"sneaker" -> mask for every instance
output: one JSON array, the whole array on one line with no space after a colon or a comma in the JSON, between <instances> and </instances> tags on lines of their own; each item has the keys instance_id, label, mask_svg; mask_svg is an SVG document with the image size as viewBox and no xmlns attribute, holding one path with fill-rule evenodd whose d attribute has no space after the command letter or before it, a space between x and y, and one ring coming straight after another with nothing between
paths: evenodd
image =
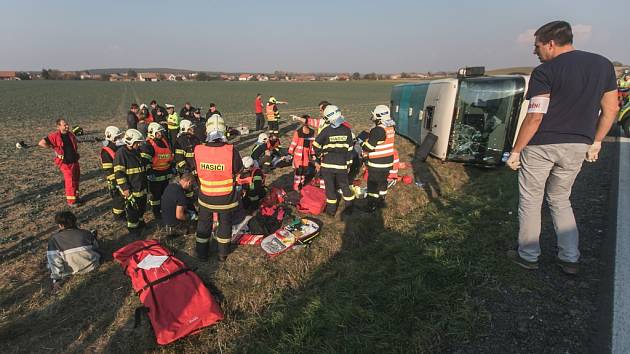
<instances>
[{"instance_id":1,"label":"sneaker","mask_svg":"<svg viewBox=\"0 0 630 354\"><path fill-rule=\"evenodd\" d=\"M574 275L578 273L579 271L579 263L577 262L569 262L558 260L558 264L562 271L566 274L570 275Z\"/></svg>"},{"instance_id":2,"label":"sneaker","mask_svg":"<svg viewBox=\"0 0 630 354\"><path fill-rule=\"evenodd\" d=\"M514 263L525 269L532 270L537 270L539 267L538 262L532 262L522 259L516 250L509 250L507 253L507 257Z\"/></svg>"}]
</instances>

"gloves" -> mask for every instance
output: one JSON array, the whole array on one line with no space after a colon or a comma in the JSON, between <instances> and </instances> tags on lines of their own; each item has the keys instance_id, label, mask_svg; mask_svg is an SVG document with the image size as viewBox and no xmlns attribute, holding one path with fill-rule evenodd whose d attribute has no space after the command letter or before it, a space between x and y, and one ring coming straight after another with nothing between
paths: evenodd
<instances>
[{"instance_id":1,"label":"gloves","mask_svg":"<svg viewBox=\"0 0 630 354\"><path fill-rule=\"evenodd\" d=\"M516 152L511 152L507 161L506 160L506 165L510 168L515 171L519 169L521 164L520 159L520 153Z\"/></svg>"},{"instance_id":2,"label":"gloves","mask_svg":"<svg viewBox=\"0 0 630 354\"><path fill-rule=\"evenodd\" d=\"M601 142L594 142L589 148L586 154L586 161L590 162L594 162L598 160L598 155L601 149Z\"/></svg>"},{"instance_id":3,"label":"gloves","mask_svg":"<svg viewBox=\"0 0 630 354\"><path fill-rule=\"evenodd\" d=\"M191 210L187 210L187 216L190 221L197 221L198 219L198 215L195 211Z\"/></svg>"}]
</instances>

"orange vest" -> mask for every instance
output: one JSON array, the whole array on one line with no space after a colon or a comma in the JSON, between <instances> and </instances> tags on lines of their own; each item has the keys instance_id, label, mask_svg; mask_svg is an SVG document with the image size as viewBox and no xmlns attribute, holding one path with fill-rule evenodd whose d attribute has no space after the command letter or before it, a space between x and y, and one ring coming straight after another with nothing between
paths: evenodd
<instances>
[{"instance_id":1,"label":"orange vest","mask_svg":"<svg viewBox=\"0 0 630 354\"><path fill-rule=\"evenodd\" d=\"M368 158L372 159L373 158L380 158L392 156L394 155L394 146L395 132L394 127L384 127L386 134L386 138L383 143L379 144L375 147L374 151L368 153Z\"/></svg>"},{"instance_id":2,"label":"orange vest","mask_svg":"<svg viewBox=\"0 0 630 354\"><path fill-rule=\"evenodd\" d=\"M228 143L220 147L212 147L205 145L197 145L194 150L197 175L200 182L200 190L203 195L212 197L219 196L225 196L231 194L235 185L235 181L232 172L233 146Z\"/></svg>"},{"instance_id":3,"label":"orange vest","mask_svg":"<svg viewBox=\"0 0 630 354\"><path fill-rule=\"evenodd\" d=\"M174 158L174 155L170 149L169 145L165 138L160 139L166 147L162 148L152 139L147 140L151 145L153 147L154 151L152 162L152 169L156 171L165 171L170 169L170 165Z\"/></svg>"},{"instance_id":4,"label":"orange vest","mask_svg":"<svg viewBox=\"0 0 630 354\"><path fill-rule=\"evenodd\" d=\"M276 110L275 112L274 109L275 105L273 104L269 105L268 103L266 106L266 112L267 120L269 121L273 121L277 120L279 114Z\"/></svg>"}]
</instances>

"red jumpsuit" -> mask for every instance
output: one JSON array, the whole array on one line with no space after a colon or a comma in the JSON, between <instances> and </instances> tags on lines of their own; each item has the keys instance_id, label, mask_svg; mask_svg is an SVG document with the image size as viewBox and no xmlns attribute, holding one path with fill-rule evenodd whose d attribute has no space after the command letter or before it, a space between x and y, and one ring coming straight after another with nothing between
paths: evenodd
<instances>
[{"instance_id":1,"label":"red jumpsuit","mask_svg":"<svg viewBox=\"0 0 630 354\"><path fill-rule=\"evenodd\" d=\"M307 127L296 130L293 136L292 141L287 152L293 156L294 177L293 188L295 190L300 190L304 183L306 174L310 163L314 157L314 151L312 145L314 139L315 131Z\"/></svg>"}]
</instances>

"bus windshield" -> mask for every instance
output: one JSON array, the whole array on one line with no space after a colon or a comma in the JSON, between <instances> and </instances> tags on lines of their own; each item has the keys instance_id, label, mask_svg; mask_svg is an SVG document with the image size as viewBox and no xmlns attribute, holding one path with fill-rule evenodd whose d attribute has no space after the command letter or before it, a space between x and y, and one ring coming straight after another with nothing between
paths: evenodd
<instances>
[{"instance_id":1,"label":"bus windshield","mask_svg":"<svg viewBox=\"0 0 630 354\"><path fill-rule=\"evenodd\" d=\"M520 105L522 101L525 88L525 80L521 77L481 77L464 79L460 82L455 117L453 123L448 159L456 161L481 163L486 164L498 164L505 149L509 149L516 127Z\"/></svg>"}]
</instances>

